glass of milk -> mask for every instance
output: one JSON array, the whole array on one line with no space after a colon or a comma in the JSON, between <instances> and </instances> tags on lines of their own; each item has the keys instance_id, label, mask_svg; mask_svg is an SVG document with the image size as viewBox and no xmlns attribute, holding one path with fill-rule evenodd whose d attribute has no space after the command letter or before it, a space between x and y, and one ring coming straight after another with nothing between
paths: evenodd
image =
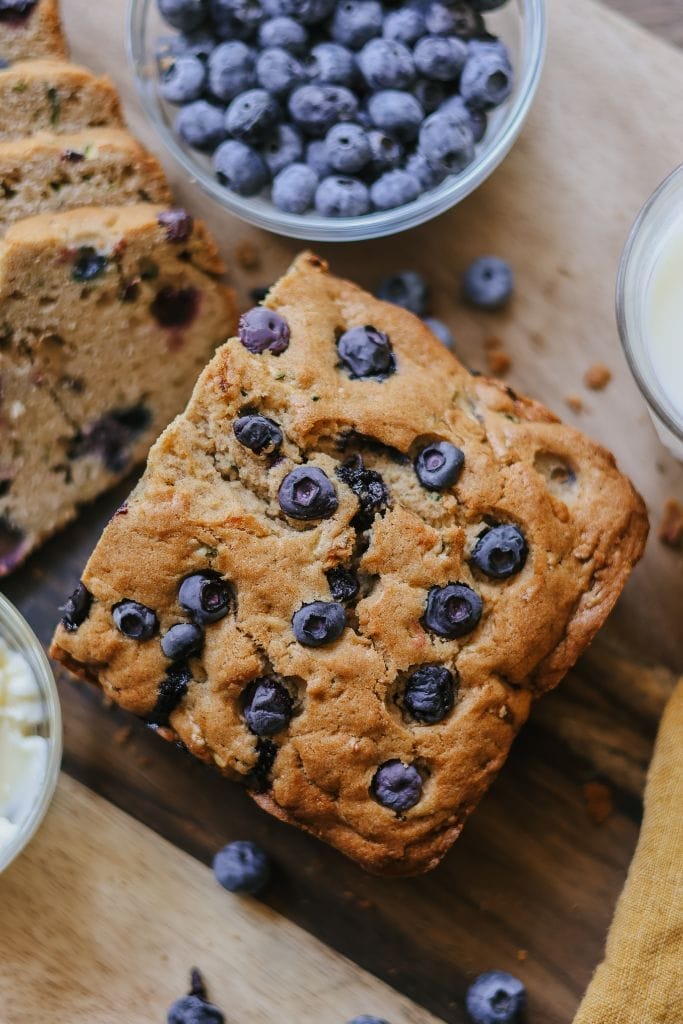
<instances>
[{"instance_id":1,"label":"glass of milk","mask_svg":"<svg viewBox=\"0 0 683 1024\"><path fill-rule=\"evenodd\" d=\"M674 456L683 461L683 164L660 185L645 204L634 225L622 256L617 285L617 315L622 344L633 374L648 404L650 413L659 437Z\"/></svg>"},{"instance_id":2,"label":"glass of milk","mask_svg":"<svg viewBox=\"0 0 683 1024\"><path fill-rule=\"evenodd\" d=\"M38 640L12 604L0 593L0 873L4 870L26 845L42 821L51 800L59 774L62 745L61 713L55 681L46 657Z\"/></svg>"}]
</instances>

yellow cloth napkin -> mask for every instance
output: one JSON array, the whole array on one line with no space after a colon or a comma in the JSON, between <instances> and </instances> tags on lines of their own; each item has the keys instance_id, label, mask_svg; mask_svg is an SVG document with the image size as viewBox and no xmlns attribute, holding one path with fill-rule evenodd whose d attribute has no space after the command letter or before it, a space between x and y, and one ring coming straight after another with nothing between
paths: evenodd
<instances>
[{"instance_id":1,"label":"yellow cloth napkin","mask_svg":"<svg viewBox=\"0 0 683 1024\"><path fill-rule=\"evenodd\" d=\"M681 678L663 716L645 791L645 810L639 842L608 934L604 961L598 967L574 1020L574 1024L683 1024L683 682Z\"/></svg>"}]
</instances>

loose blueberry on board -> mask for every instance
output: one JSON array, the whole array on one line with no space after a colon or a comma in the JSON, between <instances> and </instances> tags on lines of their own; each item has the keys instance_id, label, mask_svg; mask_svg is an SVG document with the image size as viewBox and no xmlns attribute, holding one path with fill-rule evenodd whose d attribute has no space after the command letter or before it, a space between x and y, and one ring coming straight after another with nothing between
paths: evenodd
<instances>
[{"instance_id":1,"label":"loose blueberry on board","mask_svg":"<svg viewBox=\"0 0 683 1024\"><path fill-rule=\"evenodd\" d=\"M138 602L126 599L113 606L112 615L117 629L125 636L131 639L142 641L146 640L153 636L158 630L158 619L153 610Z\"/></svg>"},{"instance_id":2,"label":"loose blueberry on board","mask_svg":"<svg viewBox=\"0 0 683 1024\"><path fill-rule=\"evenodd\" d=\"M374 207L379 210L387 210L402 206L417 199L421 191L419 181L409 171L398 168L386 172L373 183L370 189L370 194Z\"/></svg>"},{"instance_id":3,"label":"loose blueberry on board","mask_svg":"<svg viewBox=\"0 0 683 1024\"><path fill-rule=\"evenodd\" d=\"M207 76L206 68L202 60L195 56L189 54L180 56L173 61L162 73L159 86L161 94L167 101L176 104L185 104L199 99L204 89Z\"/></svg>"},{"instance_id":4,"label":"loose blueberry on board","mask_svg":"<svg viewBox=\"0 0 683 1024\"><path fill-rule=\"evenodd\" d=\"M453 113L437 111L426 119L419 132L419 152L425 157L429 164L446 175L458 173L471 163L475 156L474 137L469 123L464 123Z\"/></svg>"},{"instance_id":5,"label":"loose blueberry on board","mask_svg":"<svg viewBox=\"0 0 683 1024\"><path fill-rule=\"evenodd\" d=\"M279 172L273 180L272 193L272 200L277 207L286 212L296 214L304 214L310 207L318 186L318 177L314 170L305 163L292 163Z\"/></svg>"},{"instance_id":6,"label":"loose blueberry on board","mask_svg":"<svg viewBox=\"0 0 683 1024\"><path fill-rule=\"evenodd\" d=\"M380 34L382 30L383 13L381 4L375 0L343 0L335 5L335 10L331 25L331 33L334 40L353 49L359 49L371 38Z\"/></svg>"},{"instance_id":7,"label":"loose blueberry on board","mask_svg":"<svg viewBox=\"0 0 683 1024\"><path fill-rule=\"evenodd\" d=\"M417 804L421 797L423 785L421 776L415 767L411 765L406 765L397 759L386 762L378 769L372 781L371 792L375 799L383 806L397 813L405 812Z\"/></svg>"},{"instance_id":8,"label":"loose blueberry on board","mask_svg":"<svg viewBox=\"0 0 683 1024\"><path fill-rule=\"evenodd\" d=\"M76 253L72 270L72 277L74 281L81 283L86 283L95 280L103 274L107 267L109 262L107 257L98 253L92 246L85 246L78 249Z\"/></svg>"},{"instance_id":9,"label":"loose blueberry on board","mask_svg":"<svg viewBox=\"0 0 683 1024\"><path fill-rule=\"evenodd\" d=\"M169 628L161 640L161 648L164 655L173 661L184 660L200 653L203 643L203 632L199 626L189 623L179 623Z\"/></svg>"},{"instance_id":10,"label":"loose blueberry on board","mask_svg":"<svg viewBox=\"0 0 683 1024\"><path fill-rule=\"evenodd\" d=\"M389 337L371 324L352 328L343 333L337 343L338 353L342 363L349 371L352 378L381 380L396 372L396 363Z\"/></svg>"},{"instance_id":11,"label":"loose blueberry on board","mask_svg":"<svg viewBox=\"0 0 683 1024\"><path fill-rule=\"evenodd\" d=\"M352 601L358 594L360 587L359 581L357 575L353 572L342 567L336 567L327 571L326 575L332 596L334 601L342 603Z\"/></svg>"},{"instance_id":12,"label":"loose blueberry on board","mask_svg":"<svg viewBox=\"0 0 683 1024\"><path fill-rule=\"evenodd\" d=\"M328 163L335 172L346 174L352 174L361 170L370 161L371 151L368 136L365 130L357 124L351 123L342 123L334 126L327 133L325 139L325 153Z\"/></svg>"},{"instance_id":13,"label":"loose blueberry on board","mask_svg":"<svg viewBox=\"0 0 683 1024\"><path fill-rule=\"evenodd\" d=\"M317 212L327 217L351 217L362 216L370 211L370 194L367 186L357 179L349 176L332 175L322 180L315 192L315 207Z\"/></svg>"},{"instance_id":14,"label":"loose blueberry on board","mask_svg":"<svg viewBox=\"0 0 683 1024\"><path fill-rule=\"evenodd\" d=\"M452 351L455 349L455 343L453 335L449 327L442 321L436 318L430 317L425 317L423 322L445 347Z\"/></svg>"},{"instance_id":15,"label":"loose blueberry on board","mask_svg":"<svg viewBox=\"0 0 683 1024\"><path fill-rule=\"evenodd\" d=\"M292 619L292 626L294 634L298 642L307 647L319 647L336 641L342 634L346 625L346 614L342 605L335 602L316 601L302 606L294 615Z\"/></svg>"},{"instance_id":16,"label":"loose blueberry on board","mask_svg":"<svg viewBox=\"0 0 683 1024\"><path fill-rule=\"evenodd\" d=\"M490 971L479 976L470 986L466 995L466 1008L473 1024L518 1024L526 1002L526 990L523 982L504 971Z\"/></svg>"},{"instance_id":17,"label":"loose blueberry on board","mask_svg":"<svg viewBox=\"0 0 683 1024\"><path fill-rule=\"evenodd\" d=\"M512 524L502 524L485 530L479 537L473 549L471 558L475 565L486 575L494 579L506 579L519 573L525 565L528 554L528 546L523 533L518 527Z\"/></svg>"},{"instance_id":18,"label":"loose blueberry on board","mask_svg":"<svg viewBox=\"0 0 683 1024\"><path fill-rule=\"evenodd\" d=\"M199 290L191 286L184 288L175 288L171 286L167 286L160 289L150 306L150 310L160 326L170 329L190 326L196 317L199 309L200 299L200 294Z\"/></svg>"},{"instance_id":19,"label":"loose blueberry on board","mask_svg":"<svg viewBox=\"0 0 683 1024\"><path fill-rule=\"evenodd\" d=\"M254 895L263 890L270 878L271 872L270 860L264 850L255 843L248 841L236 841L228 844L217 853L213 860L214 875L221 886L231 892Z\"/></svg>"},{"instance_id":20,"label":"loose blueberry on board","mask_svg":"<svg viewBox=\"0 0 683 1024\"><path fill-rule=\"evenodd\" d=\"M338 498L334 487L324 471L314 466L307 465L297 467L285 476L279 488L278 499L283 512L291 518L305 521L330 517L338 509Z\"/></svg>"},{"instance_id":21,"label":"loose blueberry on board","mask_svg":"<svg viewBox=\"0 0 683 1024\"><path fill-rule=\"evenodd\" d=\"M271 94L277 97L286 95L294 88L305 80L306 74L303 66L299 60L285 48L275 46L262 51L256 61L256 74L260 86Z\"/></svg>"},{"instance_id":22,"label":"loose blueberry on board","mask_svg":"<svg viewBox=\"0 0 683 1024\"><path fill-rule=\"evenodd\" d=\"M266 453L270 454L278 449L282 445L283 437L281 429L274 421L264 416L251 414L241 417L236 421L233 428L235 436L242 445L258 455Z\"/></svg>"},{"instance_id":23,"label":"loose blueberry on board","mask_svg":"<svg viewBox=\"0 0 683 1024\"><path fill-rule=\"evenodd\" d=\"M181 208L173 208L159 213L157 220L159 224L166 229L166 237L169 242L180 244L186 242L190 237L193 231L194 223L192 216L185 210Z\"/></svg>"},{"instance_id":24,"label":"loose blueberry on board","mask_svg":"<svg viewBox=\"0 0 683 1024\"><path fill-rule=\"evenodd\" d=\"M205 0L158 0L158 4L161 15L170 25L184 32L190 32L203 26L206 15L206 7Z\"/></svg>"},{"instance_id":25,"label":"loose blueberry on board","mask_svg":"<svg viewBox=\"0 0 683 1024\"><path fill-rule=\"evenodd\" d=\"M386 89L405 89L410 87L415 76L415 67L411 53L406 44L394 39L375 38L366 43L358 55L358 66L367 85L371 90Z\"/></svg>"},{"instance_id":26,"label":"loose blueberry on board","mask_svg":"<svg viewBox=\"0 0 683 1024\"><path fill-rule=\"evenodd\" d=\"M336 476L351 489L358 499L359 503L360 525L364 528L370 524L376 513L383 513L386 509L389 498L389 491L380 473L365 466L361 455L357 454L351 457L336 469Z\"/></svg>"},{"instance_id":27,"label":"loose blueberry on board","mask_svg":"<svg viewBox=\"0 0 683 1024\"><path fill-rule=\"evenodd\" d=\"M428 594L423 622L426 629L448 639L455 639L471 633L479 623L483 609L483 602L479 595L464 583L450 583L442 587L432 587Z\"/></svg>"},{"instance_id":28,"label":"loose blueberry on board","mask_svg":"<svg viewBox=\"0 0 683 1024\"><path fill-rule=\"evenodd\" d=\"M316 84L331 84L342 85L350 88L353 84L357 73L356 60L354 54L347 48L337 43L325 42L318 44L312 48L306 66L306 70L309 80Z\"/></svg>"},{"instance_id":29,"label":"loose blueberry on board","mask_svg":"<svg viewBox=\"0 0 683 1024\"><path fill-rule=\"evenodd\" d=\"M200 625L214 623L225 617L229 612L233 603L233 592L229 583L215 570L205 570L187 576L181 583L178 594L178 601L182 609L189 614L194 623Z\"/></svg>"},{"instance_id":30,"label":"loose blueberry on board","mask_svg":"<svg viewBox=\"0 0 683 1024\"><path fill-rule=\"evenodd\" d=\"M212 152L226 139L225 115L223 110L204 100L199 100L182 108L179 112L175 121L175 130L182 140L192 147L201 151Z\"/></svg>"},{"instance_id":31,"label":"loose blueberry on board","mask_svg":"<svg viewBox=\"0 0 683 1024\"><path fill-rule=\"evenodd\" d=\"M386 14L383 27L383 34L386 39L396 40L408 45L413 45L426 31L426 27L424 15L420 6L413 6L404 5Z\"/></svg>"},{"instance_id":32,"label":"loose blueberry on board","mask_svg":"<svg viewBox=\"0 0 683 1024\"><path fill-rule=\"evenodd\" d=\"M407 680L403 694L403 706L417 722L431 725L442 721L452 709L454 701L454 676L445 666L435 665L424 665L415 670Z\"/></svg>"},{"instance_id":33,"label":"loose blueberry on board","mask_svg":"<svg viewBox=\"0 0 683 1024\"><path fill-rule=\"evenodd\" d=\"M508 56L497 43L477 43L476 47L470 44L470 52L460 77L460 90L463 100L470 106L484 110L489 110L502 104L512 91L513 83L513 69Z\"/></svg>"},{"instance_id":34,"label":"loose blueberry on board","mask_svg":"<svg viewBox=\"0 0 683 1024\"><path fill-rule=\"evenodd\" d=\"M254 55L252 50L242 42L235 40L220 44L210 55L208 66L210 91L217 100L227 103L240 94L256 85L256 75Z\"/></svg>"},{"instance_id":35,"label":"loose blueberry on board","mask_svg":"<svg viewBox=\"0 0 683 1024\"><path fill-rule=\"evenodd\" d=\"M402 142L413 140L418 134L420 126L424 118L424 111L417 100L411 93L398 90L382 90L371 95L367 102L367 110L373 125L377 128L395 137Z\"/></svg>"},{"instance_id":36,"label":"loose blueberry on board","mask_svg":"<svg viewBox=\"0 0 683 1024\"><path fill-rule=\"evenodd\" d=\"M169 1009L167 1016L167 1024L225 1024L225 1018L222 1012L213 1004L208 1001L206 990L202 976L197 969L193 968L191 974L191 986L189 994L175 1001Z\"/></svg>"},{"instance_id":37,"label":"loose blueberry on board","mask_svg":"<svg viewBox=\"0 0 683 1024\"><path fill-rule=\"evenodd\" d=\"M274 735L287 727L293 712L293 703L289 690L275 677L264 677L255 680L245 689L244 717L251 732L261 737Z\"/></svg>"},{"instance_id":38,"label":"loose blueberry on board","mask_svg":"<svg viewBox=\"0 0 683 1024\"><path fill-rule=\"evenodd\" d=\"M278 120L280 112L277 102L265 89L257 88L246 91L235 97L227 108L225 125L229 135L241 142L249 144L259 144L275 126Z\"/></svg>"},{"instance_id":39,"label":"loose blueberry on board","mask_svg":"<svg viewBox=\"0 0 683 1024\"><path fill-rule=\"evenodd\" d=\"M290 332L288 323L281 315L266 307L255 307L241 315L239 323L238 334L241 342L248 351L255 354L261 354L267 351L277 356L286 350L290 341Z\"/></svg>"},{"instance_id":40,"label":"loose blueberry on board","mask_svg":"<svg viewBox=\"0 0 683 1024\"><path fill-rule=\"evenodd\" d=\"M487 310L496 310L501 308L511 299L514 289L514 276L510 265L504 260L494 256L484 256L474 261L465 272L462 283L464 298L473 306Z\"/></svg>"},{"instance_id":41,"label":"loose blueberry on board","mask_svg":"<svg viewBox=\"0 0 683 1024\"><path fill-rule=\"evenodd\" d=\"M397 272L382 280L377 290L377 296L381 299L406 309L418 316L424 316L429 302L429 288L422 275L415 271L407 270Z\"/></svg>"},{"instance_id":42,"label":"loose blueberry on board","mask_svg":"<svg viewBox=\"0 0 683 1024\"><path fill-rule=\"evenodd\" d=\"M76 632L88 616L93 600L92 595L87 589L81 581L76 588L59 610L64 613L61 622L66 631L71 633Z\"/></svg>"},{"instance_id":43,"label":"loose blueberry on board","mask_svg":"<svg viewBox=\"0 0 683 1024\"><path fill-rule=\"evenodd\" d=\"M299 162L304 154L304 144L301 132L295 126L285 123L276 126L267 136L261 146L260 152L273 178L291 164Z\"/></svg>"},{"instance_id":44,"label":"loose blueberry on board","mask_svg":"<svg viewBox=\"0 0 683 1024\"><path fill-rule=\"evenodd\" d=\"M446 441L433 441L422 449L415 460L415 471L420 482L427 490L440 491L453 486L457 481L464 465L465 457L461 449Z\"/></svg>"},{"instance_id":45,"label":"loose blueberry on board","mask_svg":"<svg viewBox=\"0 0 683 1024\"><path fill-rule=\"evenodd\" d=\"M265 21L260 25L258 41L261 48L281 47L298 56L305 54L308 42L308 33L305 27L294 18L285 16L276 16Z\"/></svg>"}]
</instances>

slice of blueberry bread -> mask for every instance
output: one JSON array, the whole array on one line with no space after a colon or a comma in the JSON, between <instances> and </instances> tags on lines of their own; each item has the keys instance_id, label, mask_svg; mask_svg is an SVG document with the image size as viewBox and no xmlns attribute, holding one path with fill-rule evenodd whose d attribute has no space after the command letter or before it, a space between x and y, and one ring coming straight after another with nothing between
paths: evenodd
<instances>
[{"instance_id":1,"label":"slice of blueberry bread","mask_svg":"<svg viewBox=\"0 0 683 1024\"><path fill-rule=\"evenodd\" d=\"M234 331L236 320L232 292L221 283L222 263L203 224L194 222L186 211L145 204L118 208L88 208L23 220L10 228L0 246L0 575L14 568L33 547L75 515L78 506L112 485L145 456L162 429L184 407L198 374L217 346Z\"/></svg>"},{"instance_id":2,"label":"slice of blueberry bread","mask_svg":"<svg viewBox=\"0 0 683 1024\"><path fill-rule=\"evenodd\" d=\"M0 0L0 61L5 65L28 59L50 57L65 59L67 55L67 49L64 37L59 10L59 0Z\"/></svg>"},{"instance_id":3,"label":"slice of blueberry bread","mask_svg":"<svg viewBox=\"0 0 683 1024\"><path fill-rule=\"evenodd\" d=\"M65 210L88 205L125 205L143 202L170 204L172 196L162 168L157 159L125 130L104 128L72 134L60 135L46 132L22 139L0 143L0 234L17 220L50 211Z\"/></svg>"},{"instance_id":4,"label":"slice of blueberry bread","mask_svg":"<svg viewBox=\"0 0 683 1024\"><path fill-rule=\"evenodd\" d=\"M644 545L648 525L643 503L610 454L537 404L493 381L471 376L413 315L328 274L324 262L306 253L271 291L264 306L243 315L238 336L221 348L200 378L187 409L163 434L150 453L146 474L104 532L59 625L51 652L76 673L97 682L108 696L228 775L245 782L262 808L325 839L375 872L416 873L433 867L460 833L464 822L501 766L534 698L557 683L604 621Z\"/></svg>"},{"instance_id":5,"label":"slice of blueberry bread","mask_svg":"<svg viewBox=\"0 0 683 1024\"><path fill-rule=\"evenodd\" d=\"M96 127L123 127L123 119L117 91L109 78L97 76L80 66L55 60L32 60L17 63L0 72L0 140L17 139L39 131L74 132Z\"/></svg>"}]
</instances>

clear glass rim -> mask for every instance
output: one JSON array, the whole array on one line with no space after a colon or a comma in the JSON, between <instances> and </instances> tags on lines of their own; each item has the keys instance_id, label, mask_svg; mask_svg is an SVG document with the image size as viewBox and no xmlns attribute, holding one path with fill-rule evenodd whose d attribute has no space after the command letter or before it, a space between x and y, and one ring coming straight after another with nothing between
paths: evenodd
<instances>
[{"instance_id":1,"label":"clear glass rim","mask_svg":"<svg viewBox=\"0 0 683 1024\"><path fill-rule=\"evenodd\" d=\"M31 811L9 844L0 853L0 874L4 871L28 844L44 818L53 797L60 771L62 754L62 720L60 703L55 679L41 644L23 617L6 597L0 592L0 636L6 638L12 648L19 650L27 659L39 686L46 710L46 722L48 726L48 756L45 774L40 794Z\"/></svg>"},{"instance_id":2,"label":"clear glass rim","mask_svg":"<svg viewBox=\"0 0 683 1024\"><path fill-rule=\"evenodd\" d=\"M146 63L146 21L151 0L128 0L126 51L133 68L136 87L145 111L168 150L191 178L196 180L204 191L225 208L247 222L277 234L304 240L330 242L351 242L386 236L417 226L450 209L481 185L504 159L519 136L539 84L547 44L547 24L545 0L517 0L522 9L522 47L524 58L518 89L495 136L467 170L411 203L393 210L371 213L361 217L332 219L314 215L293 215L269 208L257 210L245 200L227 191L185 152L159 115L157 103L144 71Z\"/></svg>"},{"instance_id":3,"label":"clear glass rim","mask_svg":"<svg viewBox=\"0 0 683 1024\"><path fill-rule=\"evenodd\" d=\"M683 441L683 426L672 415L662 399L664 397L655 393L646 379L641 368L641 361L633 348L632 337L627 310L627 285L635 246L642 232L647 226L653 216L667 200L672 187L683 181L683 163L665 178L646 201L637 216L630 231L622 253L618 271L616 289L616 312L619 334L623 350L631 372L644 398L655 415L672 433L675 437Z\"/></svg>"}]
</instances>

